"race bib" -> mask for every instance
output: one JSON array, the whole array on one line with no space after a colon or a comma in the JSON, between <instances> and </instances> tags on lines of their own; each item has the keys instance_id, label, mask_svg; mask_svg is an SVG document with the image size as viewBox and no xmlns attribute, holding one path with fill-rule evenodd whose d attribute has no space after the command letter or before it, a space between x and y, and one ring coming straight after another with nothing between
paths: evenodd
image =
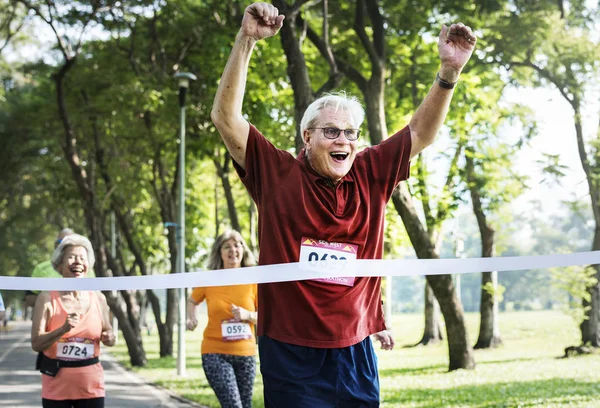
<instances>
[{"instance_id":1,"label":"race bib","mask_svg":"<svg viewBox=\"0 0 600 408\"><path fill-rule=\"evenodd\" d=\"M223 320L221 325L222 333L222 341L228 341L247 340L252 338L253 334L250 325L251 323L238 321L234 319L229 320Z\"/></svg>"},{"instance_id":2,"label":"race bib","mask_svg":"<svg viewBox=\"0 0 600 408\"><path fill-rule=\"evenodd\" d=\"M356 260L357 256L358 246L351 244L339 243L335 243L303 237L301 241L300 257L299 261L301 266L305 269L316 271L325 274L328 272L339 271L344 267L347 260ZM327 283L348 286L353 286L355 281L355 277L325 277L312 280Z\"/></svg>"},{"instance_id":3,"label":"race bib","mask_svg":"<svg viewBox=\"0 0 600 408\"><path fill-rule=\"evenodd\" d=\"M60 339L57 344L57 359L64 360L86 360L94 357L94 344L92 340L80 338L71 338L67 339Z\"/></svg>"}]
</instances>

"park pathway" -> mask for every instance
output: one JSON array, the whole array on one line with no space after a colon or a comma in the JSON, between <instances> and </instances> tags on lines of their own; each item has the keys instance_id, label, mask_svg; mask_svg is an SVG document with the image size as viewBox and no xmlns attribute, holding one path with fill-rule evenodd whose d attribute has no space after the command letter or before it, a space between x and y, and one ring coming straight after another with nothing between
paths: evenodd
<instances>
[{"instance_id":1,"label":"park pathway","mask_svg":"<svg viewBox=\"0 0 600 408\"><path fill-rule=\"evenodd\" d=\"M0 407L13 408L41 408L41 374L34 369L36 354L31 348L30 338L31 322L13 322L9 322L9 332L0 332ZM138 376L120 366L112 357L104 352L101 358L105 373L106 398L105 403L105 408L197 408L202 406L173 395L164 390L147 383Z\"/></svg>"}]
</instances>

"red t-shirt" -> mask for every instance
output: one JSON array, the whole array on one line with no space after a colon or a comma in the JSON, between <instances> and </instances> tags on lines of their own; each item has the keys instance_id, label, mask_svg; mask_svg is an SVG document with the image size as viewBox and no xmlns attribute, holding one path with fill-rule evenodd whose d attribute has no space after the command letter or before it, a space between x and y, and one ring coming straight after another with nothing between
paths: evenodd
<instances>
[{"instance_id":1,"label":"red t-shirt","mask_svg":"<svg viewBox=\"0 0 600 408\"><path fill-rule=\"evenodd\" d=\"M411 141L410 131L407 127L378 145L367 148L358 153L350 172L334 187L330 180L319 175L311 168L302 150L296 159L288 152L276 148L251 124L246 153L246 172L234 163L236 170L258 207L259 223L260 265L294 262L299 262L301 238L305 237L330 242L353 244L358 247L356 259L381 259L383 251L384 219L386 205L398 183L409 177ZM321 348L339 348L356 344L371 334L385 329L380 290L380 278L356 278L353 287L315 281L299 281L259 284L258 335L265 335L280 341L297 345Z\"/></svg>"}]
</instances>

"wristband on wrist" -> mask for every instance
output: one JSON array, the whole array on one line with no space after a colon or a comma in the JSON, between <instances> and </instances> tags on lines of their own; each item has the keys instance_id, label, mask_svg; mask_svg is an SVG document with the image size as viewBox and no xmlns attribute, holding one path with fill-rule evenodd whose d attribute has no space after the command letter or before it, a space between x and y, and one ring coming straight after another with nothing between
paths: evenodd
<instances>
[{"instance_id":1,"label":"wristband on wrist","mask_svg":"<svg viewBox=\"0 0 600 408\"><path fill-rule=\"evenodd\" d=\"M438 72L436 75L436 81L441 88L448 89L453 89L455 86L457 82L452 83L445 80L440 77Z\"/></svg>"}]
</instances>

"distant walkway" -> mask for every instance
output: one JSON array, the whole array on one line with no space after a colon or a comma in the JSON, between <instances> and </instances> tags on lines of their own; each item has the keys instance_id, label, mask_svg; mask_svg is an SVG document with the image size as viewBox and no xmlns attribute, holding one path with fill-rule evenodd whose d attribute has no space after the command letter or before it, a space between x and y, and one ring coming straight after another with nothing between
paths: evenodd
<instances>
[{"instance_id":1,"label":"distant walkway","mask_svg":"<svg viewBox=\"0 0 600 408\"><path fill-rule=\"evenodd\" d=\"M15 408L41 408L41 374L34 369L36 354L31 348L30 338L31 322L10 322L8 333L0 332L0 406ZM101 359L105 372L106 394L105 407L110 408L189 408L202 406L170 394L164 390L146 383L138 376L117 364L114 359L103 352Z\"/></svg>"}]
</instances>

